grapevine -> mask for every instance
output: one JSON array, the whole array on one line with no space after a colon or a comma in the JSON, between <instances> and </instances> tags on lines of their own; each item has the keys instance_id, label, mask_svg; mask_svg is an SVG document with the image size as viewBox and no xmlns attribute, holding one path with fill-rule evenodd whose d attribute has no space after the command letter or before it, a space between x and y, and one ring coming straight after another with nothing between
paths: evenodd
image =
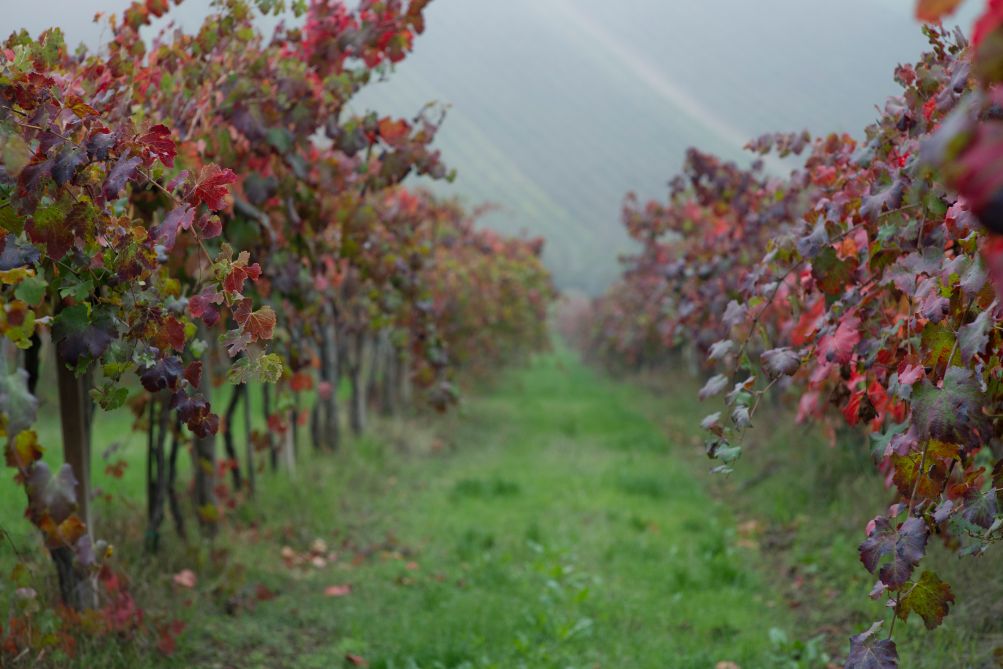
<instances>
[{"instance_id":1,"label":"grapevine","mask_svg":"<svg viewBox=\"0 0 1003 669\"><path fill-rule=\"evenodd\" d=\"M540 259L541 240L506 238L478 229L461 206L403 184L410 175L452 178L433 142L445 115L429 106L408 119L347 111L356 93L405 58L424 29L425 0L365 0L353 9L338 0L294 2L293 13L303 24L262 35L255 17L284 11L283 2L230 0L220 3L191 35L168 25L149 43L139 31L172 11L168 0L135 1L122 16L105 16L112 39L96 52L68 52L58 28L33 38L22 31L7 39L0 55L0 431L7 461L27 497L26 516L38 529L56 567L67 627L54 639L32 635L30 616L7 621L0 656L20 657L54 643L71 653L76 611L97 610L107 632L140 630L143 618L113 562L111 544L92 536L90 437L93 412L130 405L147 437L147 549L156 553L163 540L160 527L169 511L181 538L189 541L176 488L178 450L190 447L195 465L192 495L202 536L211 541L230 506L255 493L262 449L274 468L293 470L304 424L317 451L335 450L343 443L338 387L344 377L350 385L349 426L361 434L372 395L386 414L401 411L413 384L426 402L443 411L458 400L459 373L481 374L546 345L546 311L555 293ZM53 473L35 431L43 341L55 344L65 464ZM262 389L267 435L245 428L246 446L238 453L233 422L240 401L250 406L250 389ZM232 388L224 412L212 406L213 388L226 383ZM225 457L217 453L217 433L222 433ZM26 597L31 579L20 571Z\"/></svg>"},{"instance_id":2,"label":"grapevine","mask_svg":"<svg viewBox=\"0 0 1003 669\"><path fill-rule=\"evenodd\" d=\"M846 667L898 667L894 622L917 615L929 630L940 626L956 598L949 584L922 564L931 538L942 535L964 555L980 555L1000 539L999 494L1003 486L1000 438L1000 242L999 120L1001 5L993 1L976 24L971 43L963 34L927 24L930 49L915 65L901 66L894 73L903 93L889 100L861 142L844 134L812 139L804 133L763 136L746 147L758 154L806 154L803 166L781 179L766 174L759 163L744 169L691 150L683 175L674 181L668 205L626 203L624 222L642 250L627 260L623 280L594 305L590 353L607 364L635 366L689 347L709 377L700 392L702 400L725 394L725 408L704 418L707 454L719 462L716 471L729 473L742 454L744 434L754 427L762 398L772 393L797 398L797 421L842 422L860 430L879 470L897 493L897 502L869 523L859 550L861 564L877 578L870 597L887 600L890 616L852 638ZM920 19L934 23L960 3L920 2Z\"/></svg>"}]
</instances>

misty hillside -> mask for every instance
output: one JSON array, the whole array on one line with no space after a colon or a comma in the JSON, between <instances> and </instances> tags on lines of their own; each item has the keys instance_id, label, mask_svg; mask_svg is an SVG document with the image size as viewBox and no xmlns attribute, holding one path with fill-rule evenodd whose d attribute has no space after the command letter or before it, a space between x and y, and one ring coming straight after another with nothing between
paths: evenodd
<instances>
[{"instance_id":1,"label":"misty hillside","mask_svg":"<svg viewBox=\"0 0 1003 669\"><path fill-rule=\"evenodd\" d=\"M699 3L670 0L506 0L436 0L429 11L428 31L390 81L364 98L399 113L411 113L429 99L453 104L440 143L449 162L460 171L454 188L470 199L493 201L504 208L487 220L508 233L523 229L548 237L548 261L561 286L596 291L609 282L616 273L615 252L630 248L618 220L623 194L632 190L649 197L661 196L670 177L679 169L685 149L693 145L744 161L743 141L768 131L809 129L814 132L847 131L857 134L875 117L874 107L897 90L891 74L896 63L914 60L925 43L907 0L846 0L836 3L813 0L705 0Z\"/></svg>"}]
</instances>

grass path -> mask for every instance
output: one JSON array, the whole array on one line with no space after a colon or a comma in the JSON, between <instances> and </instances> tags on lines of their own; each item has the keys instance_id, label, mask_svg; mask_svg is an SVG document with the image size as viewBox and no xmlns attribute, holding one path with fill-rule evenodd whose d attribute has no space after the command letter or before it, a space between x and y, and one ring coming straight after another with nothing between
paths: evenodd
<instances>
[{"instance_id":1,"label":"grass path","mask_svg":"<svg viewBox=\"0 0 1003 669\"><path fill-rule=\"evenodd\" d=\"M348 655L363 657L371 667L435 669L469 667L630 667L713 669L719 661L732 661L744 668L770 666L768 628L785 623L783 607L773 606L743 551L734 547L737 538L728 512L709 499L683 464L675 459L661 432L639 411L640 394L597 377L568 354L541 357L526 369L510 373L486 394L470 399L444 432L447 436L400 454L386 434L354 446L355 454L309 464L296 486L274 480L267 505L254 510L262 524L256 540L234 538L233 557L243 565L242 583L262 583L279 595L235 616L225 616L207 603L194 605L179 650L169 663L187 667L351 667ZM339 555L324 568L286 566L280 556L283 544L303 554L317 536ZM329 586L350 586L349 595L324 596ZM214 577L217 590L229 579L225 571ZM403 445L413 436L405 432L397 434Z\"/></svg>"}]
</instances>

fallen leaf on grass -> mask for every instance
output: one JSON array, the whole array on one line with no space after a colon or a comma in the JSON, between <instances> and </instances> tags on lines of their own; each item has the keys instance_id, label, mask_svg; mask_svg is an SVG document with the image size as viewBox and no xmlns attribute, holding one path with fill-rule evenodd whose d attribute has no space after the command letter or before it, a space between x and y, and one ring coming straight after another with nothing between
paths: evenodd
<instances>
[{"instance_id":1,"label":"fallen leaf on grass","mask_svg":"<svg viewBox=\"0 0 1003 669\"><path fill-rule=\"evenodd\" d=\"M277 595L277 593L266 586L262 584L258 584L255 588L255 596L258 601L268 601L274 599Z\"/></svg>"},{"instance_id":2,"label":"fallen leaf on grass","mask_svg":"<svg viewBox=\"0 0 1003 669\"><path fill-rule=\"evenodd\" d=\"M186 569L181 571L173 576L173 582L178 586L191 589L195 587L197 582L197 578L194 572L190 569Z\"/></svg>"},{"instance_id":3,"label":"fallen leaf on grass","mask_svg":"<svg viewBox=\"0 0 1003 669\"><path fill-rule=\"evenodd\" d=\"M351 592L351 585L346 584L344 585L335 585L327 587L324 591L325 596L330 597L341 597L349 595Z\"/></svg>"},{"instance_id":4,"label":"fallen leaf on grass","mask_svg":"<svg viewBox=\"0 0 1003 669\"><path fill-rule=\"evenodd\" d=\"M176 649L176 641L178 636L182 633L186 626L184 622L179 620L175 620L170 623L158 628L157 650L165 656L171 656Z\"/></svg>"},{"instance_id":5,"label":"fallen leaf on grass","mask_svg":"<svg viewBox=\"0 0 1003 669\"><path fill-rule=\"evenodd\" d=\"M744 538L754 538L761 534L762 530L761 524L755 519L752 519L741 523L737 526L738 534Z\"/></svg>"},{"instance_id":6,"label":"fallen leaf on grass","mask_svg":"<svg viewBox=\"0 0 1003 669\"><path fill-rule=\"evenodd\" d=\"M369 667L369 662L362 657L358 655L346 654L345 659L350 665L354 666Z\"/></svg>"}]
</instances>

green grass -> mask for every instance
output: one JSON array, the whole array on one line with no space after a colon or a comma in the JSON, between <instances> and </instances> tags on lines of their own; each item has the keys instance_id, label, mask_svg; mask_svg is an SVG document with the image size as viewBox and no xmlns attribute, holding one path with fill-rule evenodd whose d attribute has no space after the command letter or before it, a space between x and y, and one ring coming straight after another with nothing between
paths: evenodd
<instances>
[{"instance_id":1,"label":"green grass","mask_svg":"<svg viewBox=\"0 0 1003 669\"><path fill-rule=\"evenodd\" d=\"M172 658L159 657L147 643L84 646L76 661L82 666L273 667L341 667L349 653L365 657L373 668L528 667L664 667L704 669L726 659L746 668L776 666L770 628L793 629L792 617L759 574L755 552L740 548L732 514L708 495L702 482L641 410L646 392L609 382L563 353L538 358L530 367L504 375L489 391L473 394L456 415L431 422L423 419L384 424L337 456L305 457L296 479L265 475L260 500L235 510L214 549L173 547L157 558L142 558L140 526L114 519L103 528L130 537L118 548L131 571L133 588L154 624L166 624L175 614L188 625ZM323 566L289 567L281 557L284 546L304 555L319 538L336 558ZM194 592L171 585L171 575L188 567L200 576ZM325 597L325 587L351 585L348 596ZM142 471L136 465L119 484L127 491ZM258 602L259 585L277 596ZM135 495L132 516L140 517L141 497Z\"/></svg>"},{"instance_id":2,"label":"green grass","mask_svg":"<svg viewBox=\"0 0 1003 669\"><path fill-rule=\"evenodd\" d=\"M635 392L605 383L566 356L541 358L528 370L509 375L493 391L468 403L432 448L407 442L404 432L356 446L354 457L318 463L298 486L276 481L267 509L292 510L290 545L303 551L315 536L348 545L336 567L290 573L278 558L281 542L267 542L244 556L253 579L266 580L282 594L250 614L227 620L213 617L202 633L187 637L178 665L227 666L237 654L248 666L337 667L348 652L365 657L372 667L586 667L615 665L641 667L708 667L723 659L762 667L770 651L768 628L785 617L780 613L768 623L769 596L735 544L730 514L710 500L659 437L657 427L635 411ZM351 584L350 596L325 598L321 590L332 584Z\"/></svg>"},{"instance_id":3,"label":"green grass","mask_svg":"<svg viewBox=\"0 0 1003 669\"><path fill-rule=\"evenodd\" d=\"M859 452L859 438L842 434L836 448L827 447L815 430L797 427L780 411L765 418L732 477L711 476L700 447L698 419L712 409L695 401L696 382L664 371L654 384L612 382L560 349L469 394L459 410L445 417L421 417L376 423L368 435L335 455L303 454L296 477L262 473L260 498L230 511L216 544L183 546L169 534L161 556L143 555L142 440L134 437L122 454L131 463L123 479L99 479L114 502L98 504L97 535L116 538L119 561L152 629L180 620L187 625L172 656L159 655L150 636L83 643L74 661L50 657L51 667L319 668L347 666L348 654L364 657L374 669L659 667L706 669L728 660L743 668L822 669L846 650L846 637L888 613L866 597L872 580L855 557L865 521L885 506L889 497ZM999 589L972 575L995 565L962 563L935 546L931 563L954 585L960 601L944 627L930 634L913 622L896 629L905 668L987 667L999 632ZM24 550L35 543L19 513L20 491L4 482L3 520ZM283 555L299 560L320 540L324 545L324 564L289 565ZM199 575L194 591L176 586L171 577L186 568ZM330 598L323 592L330 586L350 586L350 594ZM48 575L48 566L38 550L35 574ZM10 555L0 553L0 568L9 569Z\"/></svg>"},{"instance_id":4,"label":"green grass","mask_svg":"<svg viewBox=\"0 0 1003 669\"><path fill-rule=\"evenodd\" d=\"M872 601L867 595L876 581L859 562L857 546L864 540L867 521L885 511L894 498L871 462L867 437L859 431L846 429L829 438L817 426L796 424L788 408L779 405L763 409L747 439L743 456L730 476L710 475L711 462L702 456L701 435L693 426L718 407L700 403L696 397L697 381L669 369L634 380L646 389L642 402L646 415L659 416L671 443L689 442L692 447L675 450L715 498L730 506L763 565L766 580L797 619L796 639L818 638L833 657L844 657L848 647L847 639L879 620L891 620L884 600ZM1003 583L996 577L1003 565L999 550L977 559L960 559L937 538L931 538L923 568L932 569L951 584L957 599L943 626L930 633L916 616L896 626L895 635L903 669L981 669L1002 666L995 651L1003 645Z\"/></svg>"}]
</instances>

